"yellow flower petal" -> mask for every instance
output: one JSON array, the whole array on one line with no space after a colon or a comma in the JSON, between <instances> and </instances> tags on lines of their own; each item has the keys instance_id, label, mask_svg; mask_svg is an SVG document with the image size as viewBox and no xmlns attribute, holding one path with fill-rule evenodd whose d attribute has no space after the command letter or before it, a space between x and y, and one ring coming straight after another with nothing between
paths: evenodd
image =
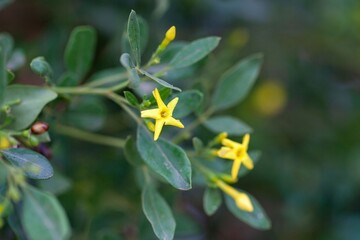
<instances>
[{"instance_id":1,"label":"yellow flower petal","mask_svg":"<svg viewBox=\"0 0 360 240\"><path fill-rule=\"evenodd\" d=\"M158 109L151 109L149 110L145 110L141 111L141 117L144 118L150 118L157 119L161 118L160 114L160 110Z\"/></svg>"},{"instance_id":2,"label":"yellow flower petal","mask_svg":"<svg viewBox=\"0 0 360 240\"><path fill-rule=\"evenodd\" d=\"M247 151L250 139L250 135L249 134L245 134L243 138L242 146L243 145L245 149L245 151Z\"/></svg>"},{"instance_id":3,"label":"yellow flower petal","mask_svg":"<svg viewBox=\"0 0 360 240\"><path fill-rule=\"evenodd\" d=\"M248 154L246 152L246 155L242 160L243 163L246 167L247 168L250 170L253 169L254 165L252 160Z\"/></svg>"},{"instance_id":4,"label":"yellow flower petal","mask_svg":"<svg viewBox=\"0 0 360 240\"><path fill-rule=\"evenodd\" d=\"M156 120L155 126L154 137L155 142L159 137L162 130L164 124L164 120Z\"/></svg>"},{"instance_id":5,"label":"yellow flower petal","mask_svg":"<svg viewBox=\"0 0 360 240\"><path fill-rule=\"evenodd\" d=\"M155 99L159 108L162 109L162 108L166 108L166 106L161 98L160 94L157 88L154 88L156 89L152 92Z\"/></svg>"},{"instance_id":6,"label":"yellow flower petal","mask_svg":"<svg viewBox=\"0 0 360 240\"><path fill-rule=\"evenodd\" d=\"M231 148L227 147L221 147L221 149L217 152L219 157L233 160L235 159L235 154L233 150Z\"/></svg>"},{"instance_id":7,"label":"yellow flower petal","mask_svg":"<svg viewBox=\"0 0 360 240\"><path fill-rule=\"evenodd\" d=\"M172 115L173 112L176 105L177 105L179 98L177 97L173 99L168 103L167 107L171 115Z\"/></svg>"},{"instance_id":8,"label":"yellow flower petal","mask_svg":"<svg viewBox=\"0 0 360 240\"><path fill-rule=\"evenodd\" d=\"M184 128L184 126L181 122L180 120L177 120L172 117L171 117L167 119L165 123L165 125L170 125L180 128Z\"/></svg>"},{"instance_id":9,"label":"yellow flower petal","mask_svg":"<svg viewBox=\"0 0 360 240\"><path fill-rule=\"evenodd\" d=\"M233 148L237 148L241 146L241 144L226 138L222 140L222 144L227 147Z\"/></svg>"},{"instance_id":10,"label":"yellow flower petal","mask_svg":"<svg viewBox=\"0 0 360 240\"><path fill-rule=\"evenodd\" d=\"M237 179L239 170L240 170L241 164L242 162L240 158L236 158L234 161L231 171L231 175L234 180Z\"/></svg>"}]
</instances>

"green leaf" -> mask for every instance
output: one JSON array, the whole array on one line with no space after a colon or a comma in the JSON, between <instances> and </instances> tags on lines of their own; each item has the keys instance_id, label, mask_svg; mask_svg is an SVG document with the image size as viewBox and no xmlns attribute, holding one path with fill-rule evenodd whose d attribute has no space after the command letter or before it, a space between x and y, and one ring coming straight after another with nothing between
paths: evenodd
<instances>
[{"instance_id":1,"label":"green leaf","mask_svg":"<svg viewBox=\"0 0 360 240\"><path fill-rule=\"evenodd\" d=\"M67 112L63 117L64 122L68 125L87 130L94 131L98 130L102 128L106 121L106 113L107 115L106 107L102 99L98 97L94 96L81 96L73 100Z\"/></svg>"},{"instance_id":2,"label":"green leaf","mask_svg":"<svg viewBox=\"0 0 360 240\"><path fill-rule=\"evenodd\" d=\"M25 64L26 60L25 53L20 49L15 49L12 53L7 63L7 68L13 71L17 70Z\"/></svg>"},{"instance_id":3,"label":"green leaf","mask_svg":"<svg viewBox=\"0 0 360 240\"><path fill-rule=\"evenodd\" d=\"M201 153L204 149L204 145L202 141L200 141L202 140L196 137L195 136L192 140L193 146L197 154L198 152L198 154Z\"/></svg>"},{"instance_id":4,"label":"green leaf","mask_svg":"<svg viewBox=\"0 0 360 240\"><path fill-rule=\"evenodd\" d=\"M154 76L149 73L145 71L140 69L139 71L146 76L163 86L168 88L173 89L177 91L181 92L181 89L174 86L159 78Z\"/></svg>"},{"instance_id":5,"label":"green leaf","mask_svg":"<svg viewBox=\"0 0 360 240\"><path fill-rule=\"evenodd\" d=\"M145 215L151 224L154 232L157 237L162 240L170 240L174 238L175 229L176 227L176 223L171 210L167 203L163 198L155 189L150 186L143 187L142 198L142 207Z\"/></svg>"},{"instance_id":6,"label":"green leaf","mask_svg":"<svg viewBox=\"0 0 360 240\"><path fill-rule=\"evenodd\" d=\"M0 163L0 186L6 182L7 176L7 169L3 162L1 160Z\"/></svg>"},{"instance_id":7,"label":"green leaf","mask_svg":"<svg viewBox=\"0 0 360 240\"><path fill-rule=\"evenodd\" d=\"M52 195L48 193L38 190L28 185L24 188L23 205L23 210L21 218L22 223L27 236L31 239L38 240L44 239L49 240L62 240L69 239L71 231L69 223L66 215L64 210L56 198Z\"/></svg>"},{"instance_id":8,"label":"green leaf","mask_svg":"<svg viewBox=\"0 0 360 240\"><path fill-rule=\"evenodd\" d=\"M93 61L96 44L96 32L92 27L88 26L79 26L74 29L71 34L67 45L65 51L65 64L69 71L76 75L75 81L70 83L72 85L77 85L84 76L87 73L91 66Z\"/></svg>"},{"instance_id":9,"label":"green leaf","mask_svg":"<svg viewBox=\"0 0 360 240\"><path fill-rule=\"evenodd\" d=\"M4 0L0 1L0 10L1 10L6 7L10 4L14 2L16 0Z\"/></svg>"},{"instance_id":10,"label":"green leaf","mask_svg":"<svg viewBox=\"0 0 360 240\"><path fill-rule=\"evenodd\" d=\"M51 67L44 57L40 56L40 57L35 58L31 61L30 66L33 72L37 74L41 77L45 79L46 82L51 81L53 76L53 72Z\"/></svg>"},{"instance_id":11,"label":"green leaf","mask_svg":"<svg viewBox=\"0 0 360 240\"><path fill-rule=\"evenodd\" d=\"M204 125L210 130L215 133L227 132L230 135L234 136L238 136L242 135L246 133L250 133L252 132L252 128L248 126L248 125L237 119L233 117L227 116L216 116L210 118L204 122Z\"/></svg>"},{"instance_id":12,"label":"green leaf","mask_svg":"<svg viewBox=\"0 0 360 240\"><path fill-rule=\"evenodd\" d=\"M24 148L11 148L6 150L2 150L1 152L5 158L15 166L21 168L24 172L27 177L35 179L47 179L53 176L53 169L48 160L42 155L38 153L28 149Z\"/></svg>"},{"instance_id":13,"label":"green leaf","mask_svg":"<svg viewBox=\"0 0 360 240\"><path fill-rule=\"evenodd\" d=\"M185 91L174 95L174 97L178 97L179 99L178 103L175 108L173 114L175 118L182 118L188 115L192 112L196 110L201 104L203 99L203 95L200 91L194 90L188 90L190 91Z\"/></svg>"},{"instance_id":14,"label":"green leaf","mask_svg":"<svg viewBox=\"0 0 360 240\"><path fill-rule=\"evenodd\" d=\"M136 14L136 12L132 10L129 16L127 30L131 51L132 56L137 66L140 66L141 59L140 40L140 29Z\"/></svg>"},{"instance_id":15,"label":"green leaf","mask_svg":"<svg viewBox=\"0 0 360 240\"><path fill-rule=\"evenodd\" d=\"M212 107L218 110L228 108L236 104L244 99L248 94L254 84L256 79L258 76L263 60L263 56L260 54L255 54L241 61L234 66L223 74L218 83L212 98Z\"/></svg>"},{"instance_id":16,"label":"green leaf","mask_svg":"<svg viewBox=\"0 0 360 240\"><path fill-rule=\"evenodd\" d=\"M156 141L153 140L153 134L148 131L145 126L139 124L137 132L137 147L142 158L149 167L154 171L163 177L173 186L178 189L183 190L187 190L191 188L191 165L189 160L184 150L168 141L161 139L159 139Z\"/></svg>"},{"instance_id":17,"label":"green leaf","mask_svg":"<svg viewBox=\"0 0 360 240\"><path fill-rule=\"evenodd\" d=\"M127 81L127 74L124 68L118 67L116 68L107 69L97 72L90 77L89 81L92 86L95 86L103 88L103 87L108 88L112 87L121 83ZM101 81L101 83L97 83L97 81Z\"/></svg>"},{"instance_id":18,"label":"green leaf","mask_svg":"<svg viewBox=\"0 0 360 240\"><path fill-rule=\"evenodd\" d=\"M138 75L137 70L132 62L129 54L127 53L125 53L121 55L120 60L121 64L127 69L129 76L129 87L133 88L137 88L140 84L140 78Z\"/></svg>"},{"instance_id":19,"label":"green leaf","mask_svg":"<svg viewBox=\"0 0 360 240\"><path fill-rule=\"evenodd\" d=\"M6 61L5 56L6 58L4 47L1 46L1 43L0 45L0 107L3 105L4 101L5 88L8 82L7 76L6 65Z\"/></svg>"},{"instance_id":20,"label":"green leaf","mask_svg":"<svg viewBox=\"0 0 360 240\"><path fill-rule=\"evenodd\" d=\"M257 229L262 230L266 230L271 228L271 222L270 220L261 206L255 198L249 194L243 191L239 191L239 192L243 192L247 194L249 197L254 208L253 212L247 212L242 210L237 207L235 202L234 199L227 195L225 196L227 208L238 218L244 222Z\"/></svg>"},{"instance_id":21,"label":"green leaf","mask_svg":"<svg viewBox=\"0 0 360 240\"><path fill-rule=\"evenodd\" d=\"M49 179L39 181L38 183L40 188L45 191L49 192L55 195L58 195L63 193L69 190L72 184L70 180L59 172L55 171L54 174L54 176Z\"/></svg>"},{"instance_id":22,"label":"green leaf","mask_svg":"<svg viewBox=\"0 0 360 240\"><path fill-rule=\"evenodd\" d=\"M4 52L7 60L9 58L12 50L13 49L14 41L11 35L7 33L0 33L0 45L4 50Z\"/></svg>"},{"instance_id":23,"label":"green leaf","mask_svg":"<svg viewBox=\"0 0 360 240\"><path fill-rule=\"evenodd\" d=\"M143 161L136 147L136 143L134 139L131 136L127 138L125 143L124 150L125 157L128 161L128 162L134 166L139 166L143 164Z\"/></svg>"},{"instance_id":24,"label":"green leaf","mask_svg":"<svg viewBox=\"0 0 360 240\"><path fill-rule=\"evenodd\" d=\"M205 212L208 216L210 216L214 214L220 206L222 202L221 193L218 188L213 188L207 187L209 188L206 188L203 198L203 204Z\"/></svg>"},{"instance_id":25,"label":"green leaf","mask_svg":"<svg viewBox=\"0 0 360 240\"><path fill-rule=\"evenodd\" d=\"M130 104L135 107L139 106L140 103L139 102L135 95L129 91L124 91L124 95L126 99L129 103Z\"/></svg>"},{"instance_id":26,"label":"green leaf","mask_svg":"<svg viewBox=\"0 0 360 240\"><path fill-rule=\"evenodd\" d=\"M181 68L189 66L201 60L217 47L220 41L220 37L208 37L200 39L199 39L192 42L188 45L181 49L170 62L169 65L173 68Z\"/></svg>"},{"instance_id":27,"label":"green leaf","mask_svg":"<svg viewBox=\"0 0 360 240\"><path fill-rule=\"evenodd\" d=\"M4 103L12 102L20 100L20 104L11 106L11 113L15 118L14 122L9 125L8 128L16 130L22 130L28 127L37 117L45 105L56 98L57 94L51 90L39 87L23 85L11 85L6 88L5 91Z\"/></svg>"},{"instance_id":28,"label":"green leaf","mask_svg":"<svg viewBox=\"0 0 360 240\"><path fill-rule=\"evenodd\" d=\"M138 24L139 24L140 36L141 36L140 41L140 52L143 53L146 48L149 38L149 28L148 24L145 19L139 16L137 16ZM121 46L122 52L131 52L131 49L127 32L127 29L125 29L121 39Z\"/></svg>"}]
</instances>

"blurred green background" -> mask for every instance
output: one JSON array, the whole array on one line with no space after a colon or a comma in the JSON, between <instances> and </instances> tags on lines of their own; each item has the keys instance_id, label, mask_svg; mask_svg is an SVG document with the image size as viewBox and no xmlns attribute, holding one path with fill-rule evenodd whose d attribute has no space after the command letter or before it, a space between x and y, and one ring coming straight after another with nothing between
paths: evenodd
<instances>
[{"instance_id":1,"label":"blurred green background","mask_svg":"<svg viewBox=\"0 0 360 240\"><path fill-rule=\"evenodd\" d=\"M239 181L238 185L253 194L265 208L273 222L273 229L263 232L255 230L237 220L223 208L210 218L205 215L201 205L202 193L199 189L179 194L173 189L165 188L161 190L176 210L178 222L177 239L293 239L355 240L360 238L360 4L357 0L185 0L179 1L149 0L18 0L6 6L6 1L0 1L0 32L9 32L16 39L16 46L23 49L27 57L27 63L34 57L42 55L51 63L57 76L61 75L64 48L69 34L74 26L86 24L94 26L98 33L97 53L93 71L119 66L119 57L121 53L121 40L129 12L132 8L149 23L149 41L145 56L149 56L161 40L165 31L172 25L177 26L177 40L190 40L210 35L222 36L222 42L211 58L212 67L200 66L200 73L184 80L188 82L197 77L203 78L220 76L222 72L240 59L252 53L261 52L266 56L260 78L248 99L237 107L228 111L246 122L254 128L250 148L262 150L262 159L253 171ZM52 162L71 182L70 189L59 196L68 213L73 229L74 239L119 239L118 234L125 239L154 239L149 224L135 206L140 200L135 178L131 168L124 158L121 150L93 145L56 135L54 130L52 143L53 157ZM87 115L93 120L82 124L105 126L101 132L121 136L128 134L132 125L114 105L97 101ZM27 64L16 74L18 82L38 84L42 81L31 72ZM104 104L111 117L102 118Z\"/></svg>"}]
</instances>

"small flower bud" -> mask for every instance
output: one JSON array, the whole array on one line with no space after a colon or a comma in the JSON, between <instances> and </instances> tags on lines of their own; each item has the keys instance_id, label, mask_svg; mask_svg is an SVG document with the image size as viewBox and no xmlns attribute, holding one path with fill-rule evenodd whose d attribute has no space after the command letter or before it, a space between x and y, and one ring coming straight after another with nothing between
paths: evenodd
<instances>
[{"instance_id":1,"label":"small flower bud","mask_svg":"<svg viewBox=\"0 0 360 240\"><path fill-rule=\"evenodd\" d=\"M4 136L0 136L0 149L6 149L11 147L12 146L11 143L8 138Z\"/></svg>"},{"instance_id":2,"label":"small flower bud","mask_svg":"<svg viewBox=\"0 0 360 240\"><path fill-rule=\"evenodd\" d=\"M176 28L177 27L173 26L166 32L166 36L165 34L167 40L170 42L174 40L176 36Z\"/></svg>"},{"instance_id":3,"label":"small flower bud","mask_svg":"<svg viewBox=\"0 0 360 240\"><path fill-rule=\"evenodd\" d=\"M29 141L31 147L35 147L39 145L39 140L34 136L30 136Z\"/></svg>"},{"instance_id":4,"label":"small flower bud","mask_svg":"<svg viewBox=\"0 0 360 240\"><path fill-rule=\"evenodd\" d=\"M31 132L36 135L39 135L44 133L48 131L49 127L49 125L47 123L43 122L39 122L41 121L34 123L31 128Z\"/></svg>"}]
</instances>

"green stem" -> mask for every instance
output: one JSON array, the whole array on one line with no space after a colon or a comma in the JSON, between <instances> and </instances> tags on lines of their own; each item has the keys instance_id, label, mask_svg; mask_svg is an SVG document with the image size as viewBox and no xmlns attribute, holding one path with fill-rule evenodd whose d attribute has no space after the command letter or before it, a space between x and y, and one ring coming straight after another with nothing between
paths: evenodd
<instances>
[{"instance_id":1,"label":"green stem","mask_svg":"<svg viewBox=\"0 0 360 240\"><path fill-rule=\"evenodd\" d=\"M116 82L120 80L128 78L127 77L127 72L122 73L116 74L109 76L105 77L95 81L91 82L88 83L83 86L91 87L95 87Z\"/></svg>"},{"instance_id":2,"label":"green stem","mask_svg":"<svg viewBox=\"0 0 360 240\"><path fill-rule=\"evenodd\" d=\"M119 148L123 148L125 143L125 140L118 138L92 133L75 128L58 124L55 128L58 133L64 135L90 142L102 145L110 146Z\"/></svg>"},{"instance_id":3,"label":"green stem","mask_svg":"<svg viewBox=\"0 0 360 240\"><path fill-rule=\"evenodd\" d=\"M111 92L110 92L106 94L106 96L117 104L125 110L137 123L141 124L142 122L138 115L137 115L127 106L127 102L126 99L119 95L115 93Z\"/></svg>"},{"instance_id":4,"label":"green stem","mask_svg":"<svg viewBox=\"0 0 360 240\"><path fill-rule=\"evenodd\" d=\"M52 87L51 90L61 94L83 94L100 95L104 95L108 93L109 91L109 89L95 89L87 87Z\"/></svg>"},{"instance_id":5,"label":"green stem","mask_svg":"<svg viewBox=\"0 0 360 240\"><path fill-rule=\"evenodd\" d=\"M190 137L189 136L193 130L205 121L206 121L208 117L209 117L214 113L214 109L210 108L201 115L194 121L188 126L185 129L185 130L176 135L175 136L172 140L175 144L177 144L186 139Z\"/></svg>"}]
</instances>

